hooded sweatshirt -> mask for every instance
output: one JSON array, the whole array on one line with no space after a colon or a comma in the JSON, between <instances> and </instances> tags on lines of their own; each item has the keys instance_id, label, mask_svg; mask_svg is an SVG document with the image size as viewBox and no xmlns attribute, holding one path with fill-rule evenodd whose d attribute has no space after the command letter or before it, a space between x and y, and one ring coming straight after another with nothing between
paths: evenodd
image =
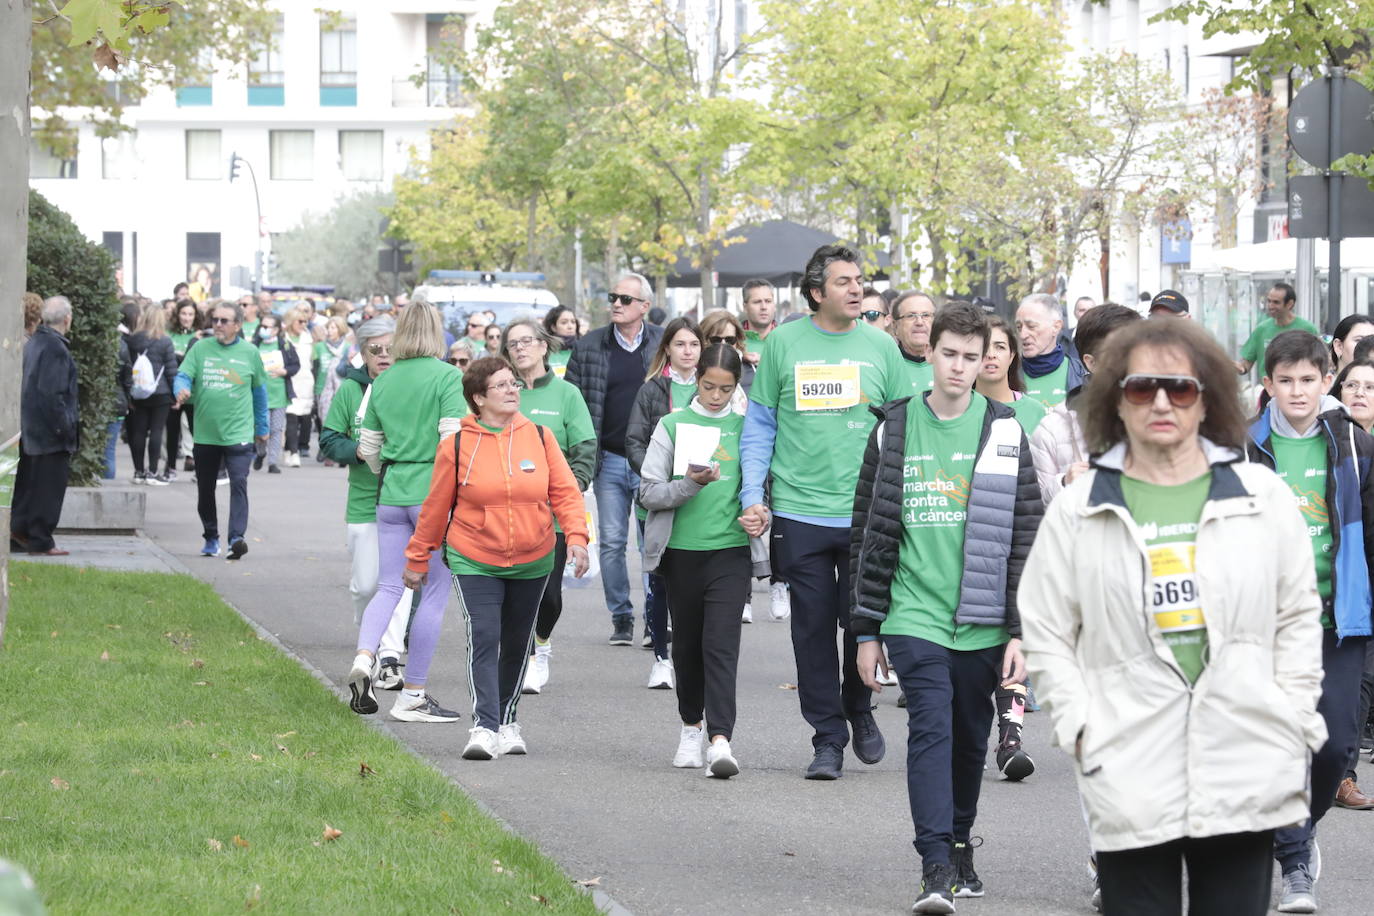
<instances>
[{"instance_id":1,"label":"hooded sweatshirt","mask_svg":"<svg viewBox=\"0 0 1374 916\"><path fill-rule=\"evenodd\" d=\"M506 428L494 432L471 415L463 417L458 437L456 466L454 435L444 436L437 448L430 488L406 552L407 567L418 574L427 571L431 552L445 543L454 552L476 564L505 569L542 560L553 551L555 539L553 517L555 513L570 546L585 546L589 540L581 491L553 435L517 413Z\"/></svg>"}]
</instances>

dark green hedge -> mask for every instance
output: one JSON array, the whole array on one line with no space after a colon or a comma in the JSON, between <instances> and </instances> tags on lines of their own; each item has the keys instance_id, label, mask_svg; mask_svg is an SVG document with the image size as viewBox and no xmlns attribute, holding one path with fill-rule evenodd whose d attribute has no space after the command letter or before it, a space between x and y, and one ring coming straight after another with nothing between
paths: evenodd
<instances>
[{"instance_id":1,"label":"dark green hedge","mask_svg":"<svg viewBox=\"0 0 1374 916\"><path fill-rule=\"evenodd\" d=\"M118 356L118 327L121 317L114 259L101 246L88 240L66 213L57 208L36 192L30 191L27 263L27 289L44 297L65 295L73 305L73 324L70 335L71 348L78 369L81 445L71 464L70 486L97 486L103 469L106 426L112 418Z\"/></svg>"}]
</instances>

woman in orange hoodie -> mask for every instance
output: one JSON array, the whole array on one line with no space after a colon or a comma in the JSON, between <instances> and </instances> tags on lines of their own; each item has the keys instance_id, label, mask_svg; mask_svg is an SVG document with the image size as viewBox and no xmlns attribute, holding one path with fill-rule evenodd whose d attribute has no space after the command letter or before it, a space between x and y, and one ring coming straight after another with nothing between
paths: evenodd
<instances>
[{"instance_id":1,"label":"woman in orange hoodie","mask_svg":"<svg viewBox=\"0 0 1374 916\"><path fill-rule=\"evenodd\" d=\"M553 434L521 415L519 385L509 365L498 357L476 359L463 375L463 393L472 413L463 418L459 433L442 438L437 450L431 484L406 552L407 566L401 578L408 589L424 585L430 553L441 545L468 623L468 656L474 724L462 755L468 759L491 759L503 753L527 753L515 716L540 600L554 561L555 534L552 515L558 515L578 577L587 569L585 508L577 482Z\"/></svg>"}]
</instances>

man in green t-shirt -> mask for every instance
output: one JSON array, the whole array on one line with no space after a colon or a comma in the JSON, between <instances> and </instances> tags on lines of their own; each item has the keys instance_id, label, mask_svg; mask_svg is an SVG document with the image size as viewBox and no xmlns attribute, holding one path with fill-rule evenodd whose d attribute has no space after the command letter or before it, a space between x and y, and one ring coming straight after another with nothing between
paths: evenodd
<instances>
[{"instance_id":1,"label":"man in green t-shirt","mask_svg":"<svg viewBox=\"0 0 1374 916\"><path fill-rule=\"evenodd\" d=\"M1015 591L1043 512L1027 439L1012 409L973 391L991 335L986 315L972 303L955 301L938 310L931 332L934 385L928 392L884 406L868 443L853 502L854 536L850 551L855 560L850 627L858 646L856 665L871 689L881 691L874 669L894 670L908 703L907 782L917 850L922 860L922 885L913 913L952 913L954 896L983 896L970 847L996 693L1002 714L997 764L1008 779L1024 778L1035 768L1019 745L1025 669Z\"/></svg>"},{"instance_id":2,"label":"man in green t-shirt","mask_svg":"<svg viewBox=\"0 0 1374 916\"><path fill-rule=\"evenodd\" d=\"M230 485L230 511L227 560L239 560L248 550L245 536L248 519L247 476L255 452L254 441L265 442L268 434L266 374L259 351L240 336L243 318L242 305L223 303L213 308L210 319L214 336L189 349L173 384L178 406L194 396L196 411L193 453L198 491L198 510L203 526L203 556L218 556L220 549L215 490L221 464L227 469Z\"/></svg>"},{"instance_id":3,"label":"man in green t-shirt","mask_svg":"<svg viewBox=\"0 0 1374 916\"><path fill-rule=\"evenodd\" d=\"M1064 310L1058 299L1051 294L1037 293L1023 298L1015 314L1015 327L1022 346L1022 365L1026 395L1040 400L1047 410L1063 402L1068 392L1084 382L1085 372L1078 354L1060 336L1064 326Z\"/></svg>"},{"instance_id":4,"label":"man in green t-shirt","mask_svg":"<svg viewBox=\"0 0 1374 916\"><path fill-rule=\"evenodd\" d=\"M1371 479L1374 441L1352 420L1339 401L1324 394L1332 382L1327 346L1313 333L1290 329L1275 336L1263 352L1265 388L1272 402L1250 428L1249 458L1273 469L1287 483L1307 525L1315 563L1316 587L1323 603L1323 689L1317 707L1326 724L1328 741L1310 760L1311 810L1307 823L1275 832L1274 853L1282 872L1281 912L1316 912L1314 852L1316 826L1333 803L1359 746L1361 677L1371 630L1371 568L1374 564L1374 483ZM1359 797L1359 805L1374 805L1374 801L1351 791L1344 789L1346 798Z\"/></svg>"},{"instance_id":5,"label":"man in green t-shirt","mask_svg":"<svg viewBox=\"0 0 1374 916\"><path fill-rule=\"evenodd\" d=\"M906 367L912 395L918 395L931 389L933 382L933 370L929 360L930 333L936 310L934 300L924 292L909 291L900 295L893 303L891 332L897 342Z\"/></svg>"},{"instance_id":6,"label":"man in green t-shirt","mask_svg":"<svg viewBox=\"0 0 1374 916\"><path fill-rule=\"evenodd\" d=\"M848 631L849 536L853 491L868 434L876 419L869 408L905 394L908 387L901 358L891 336L858 319L864 285L857 252L842 246L823 246L809 259L800 289L811 308L812 317L778 326L767 337L751 392L741 443L743 525L756 537L771 523L772 560L790 588L791 627L801 712L813 729L814 756L806 778L832 780L842 776L843 750L853 736L854 753L864 763L875 764L885 755L885 743L871 712L871 693L855 667L857 646L846 635L842 658L836 646L837 629ZM771 505L764 505L764 483L771 477Z\"/></svg>"},{"instance_id":7,"label":"man in green t-shirt","mask_svg":"<svg viewBox=\"0 0 1374 916\"><path fill-rule=\"evenodd\" d=\"M1245 375L1255 364L1264 362L1265 352L1271 341L1282 332L1290 330L1300 330L1319 336L1320 332L1316 326L1295 314L1296 292L1293 286L1284 282L1278 282L1266 293L1265 304L1268 317L1255 328L1242 346L1239 360L1235 363L1239 372Z\"/></svg>"}]
</instances>

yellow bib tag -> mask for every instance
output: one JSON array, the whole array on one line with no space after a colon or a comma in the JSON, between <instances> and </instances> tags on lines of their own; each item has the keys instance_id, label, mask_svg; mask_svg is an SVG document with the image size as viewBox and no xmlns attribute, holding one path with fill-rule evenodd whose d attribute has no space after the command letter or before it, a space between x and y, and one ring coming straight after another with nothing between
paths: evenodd
<instances>
[{"instance_id":1,"label":"yellow bib tag","mask_svg":"<svg viewBox=\"0 0 1374 916\"><path fill-rule=\"evenodd\" d=\"M1153 587L1152 610L1156 623L1162 633L1176 633L1205 629L1206 623L1199 599L1195 567L1195 547L1191 544L1164 544L1149 548Z\"/></svg>"},{"instance_id":2,"label":"yellow bib tag","mask_svg":"<svg viewBox=\"0 0 1374 916\"><path fill-rule=\"evenodd\" d=\"M846 409L859 404L861 395L860 378L860 365L802 365L795 367L795 409L799 412L805 411Z\"/></svg>"},{"instance_id":3,"label":"yellow bib tag","mask_svg":"<svg viewBox=\"0 0 1374 916\"><path fill-rule=\"evenodd\" d=\"M557 378L562 379L564 378L567 370L567 364L554 364L552 369Z\"/></svg>"}]
</instances>

